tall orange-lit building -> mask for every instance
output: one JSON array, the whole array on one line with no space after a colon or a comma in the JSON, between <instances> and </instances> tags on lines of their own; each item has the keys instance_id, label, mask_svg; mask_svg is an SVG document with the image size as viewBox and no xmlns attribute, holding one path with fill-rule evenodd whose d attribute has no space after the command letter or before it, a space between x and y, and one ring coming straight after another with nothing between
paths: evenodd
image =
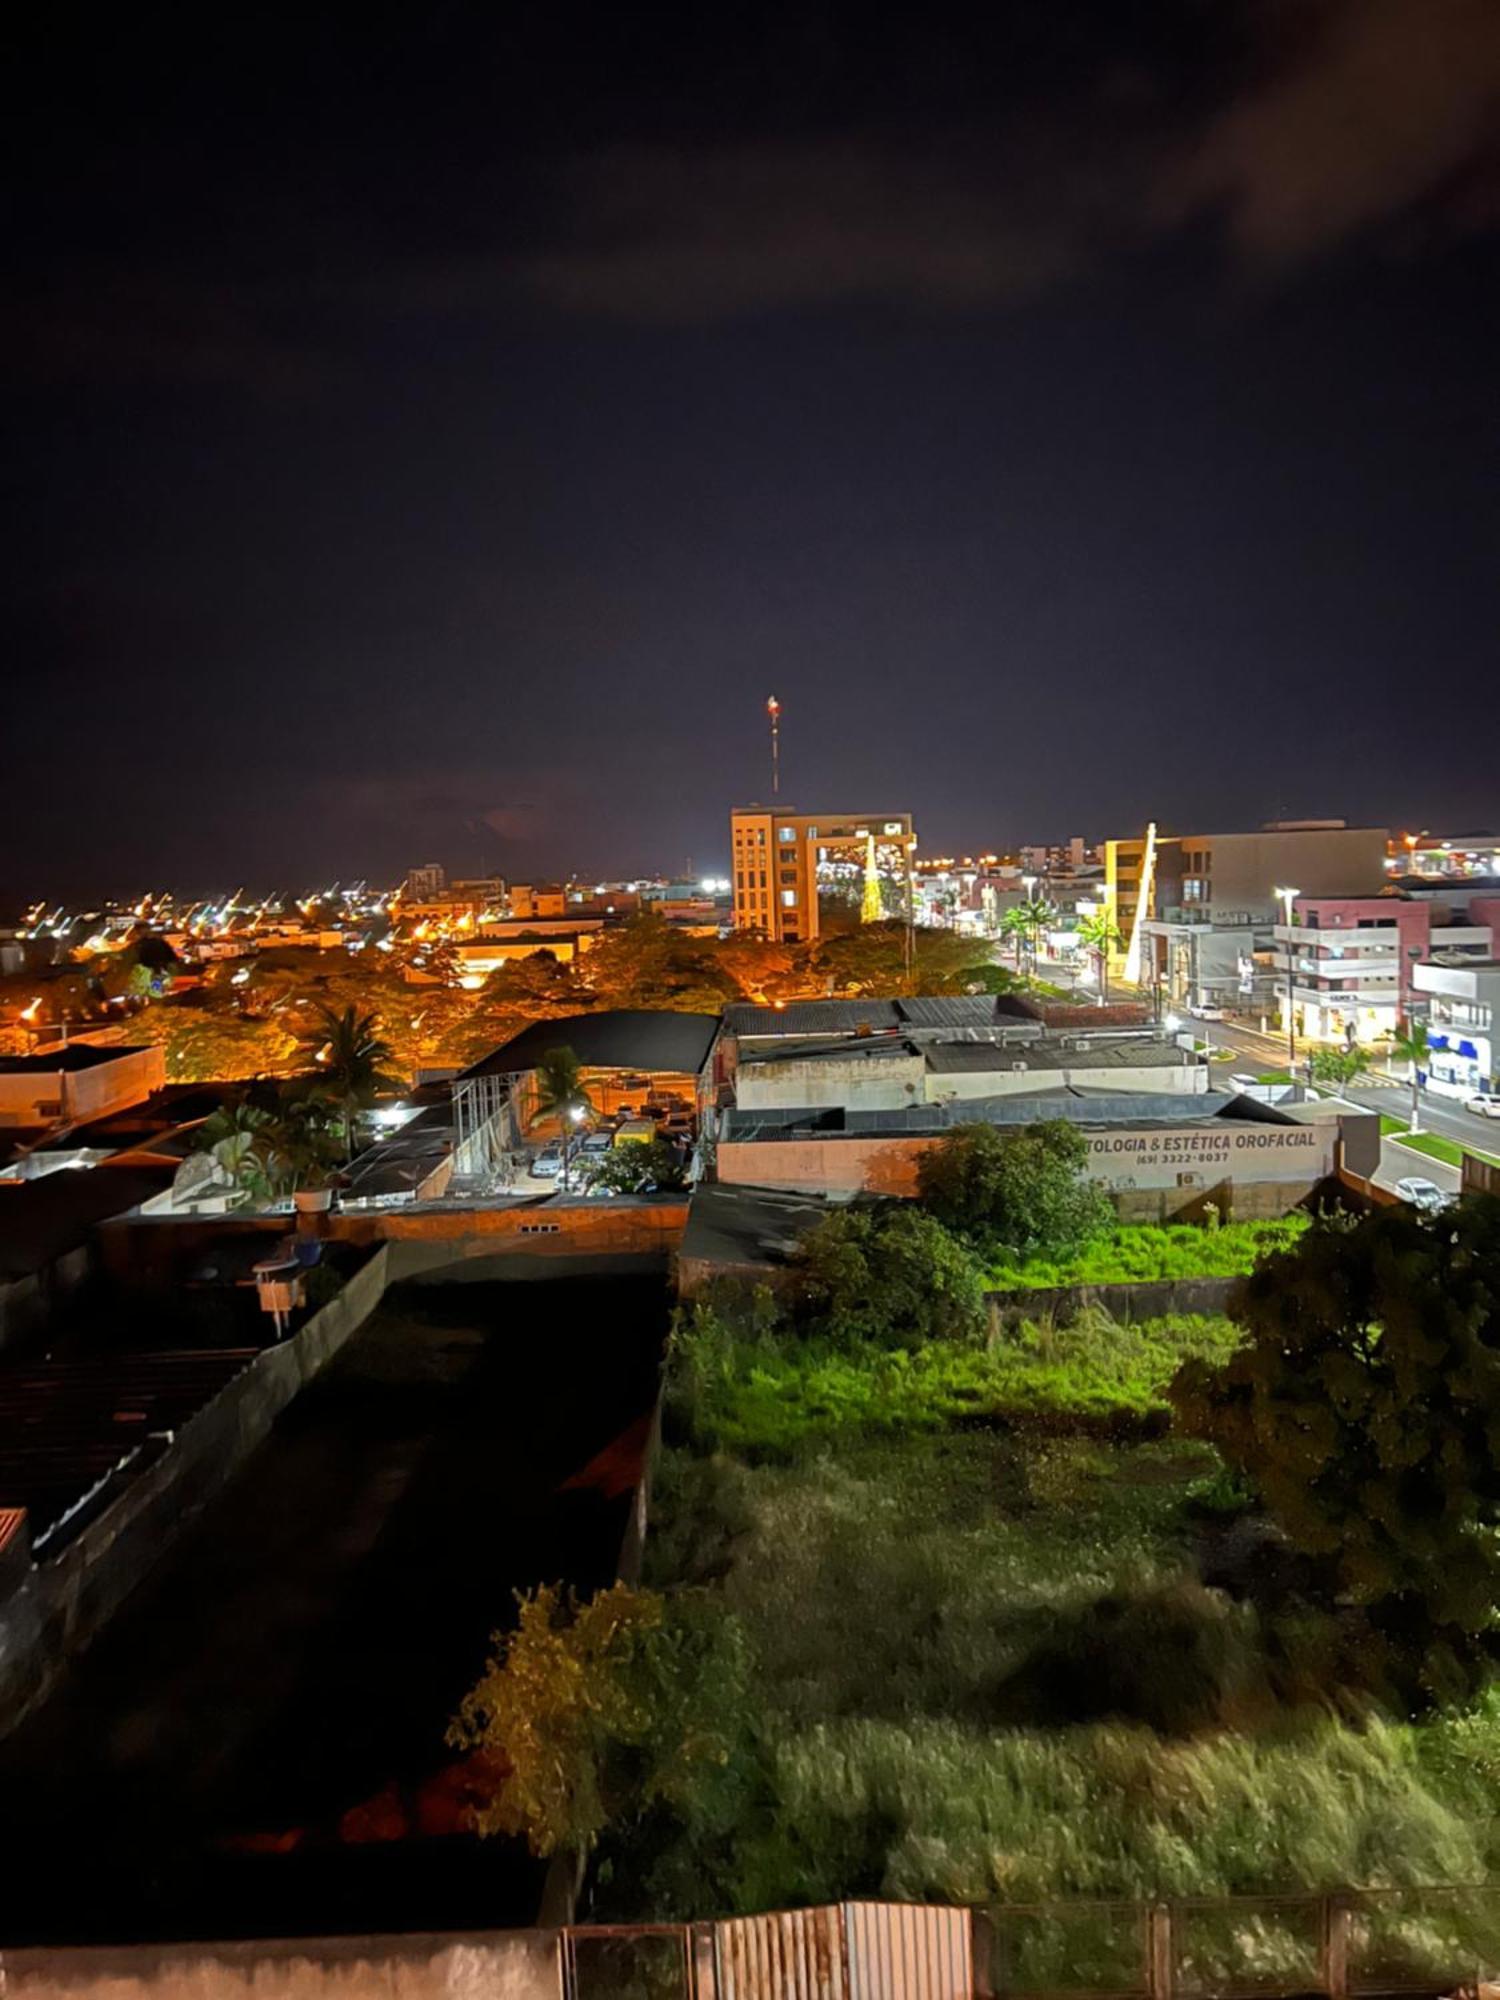
<instances>
[{"instance_id":1,"label":"tall orange-lit building","mask_svg":"<svg viewBox=\"0 0 1500 2000\"><path fill-rule=\"evenodd\" d=\"M886 812L853 815L836 813L801 814L779 805L771 808L752 806L731 811L733 918L735 929L759 931L773 941L804 942L819 936L818 864L836 856L861 862L872 836L878 848L899 847L902 870L909 874L916 838L911 814Z\"/></svg>"}]
</instances>

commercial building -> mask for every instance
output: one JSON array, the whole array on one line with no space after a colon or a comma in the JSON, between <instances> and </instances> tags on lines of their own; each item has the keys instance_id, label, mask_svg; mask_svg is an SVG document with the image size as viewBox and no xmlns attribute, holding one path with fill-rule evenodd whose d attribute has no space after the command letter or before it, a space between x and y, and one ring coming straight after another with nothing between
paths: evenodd
<instances>
[{"instance_id":1,"label":"commercial building","mask_svg":"<svg viewBox=\"0 0 1500 2000\"><path fill-rule=\"evenodd\" d=\"M910 813L798 813L788 808L753 806L731 812L733 919L735 929L759 932L772 941L806 942L819 936L819 882L830 868L856 887L871 857L880 878L899 883L897 901L902 912L910 906L912 861L916 838Z\"/></svg>"},{"instance_id":2,"label":"commercial building","mask_svg":"<svg viewBox=\"0 0 1500 2000\"><path fill-rule=\"evenodd\" d=\"M1427 833L1394 835L1389 842L1385 868L1393 876L1455 881L1500 880L1500 835L1488 829L1442 836Z\"/></svg>"},{"instance_id":3,"label":"commercial building","mask_svg":"<svg viewBox=\"0 0 1500 2000\"><path fill-rule=\"evenodd\" d=\"M1277 1008L1283 1030L1287 1023L1288 968L1290 964L1292 1027L1297 1036L1314 1042L1367 1043L1390 1036L1403 1017L1422 1011L1417 970L1433 957L1447 964L1489 960L1494 950L1495 922L1500 919L1500 898L1436 898L1418 894L1358 897L1300 896L1292 906L1293 923L1273 926Z\"/></svg>"},{"instance_id":4,"label":"commercial building","mask_svg":"<svg viewBox=\"0 0 1500 2000\"><path fill-rule=\"evenodd\" d=\"M455 1083L455 1099L464 1086L499 1078L508 1088L510 1128L518 1138L529 1129L538 1110L537 1070L550 1053L567 1048L578 1060L580 1079L596 1111L608 1114L650 1102L677 1102L695 1115L713 1103L717 1085L714 1055L722 1024L718 1015L644 1010L603 1010L592 1013L535 1022L489 1055L462 1072Z\"/></svg>"},{"instance_id":5,"label":"commercial building","mask_svg":"<svg viewBox=\"0 0 1500 2000\"><path fill-rule=\"evenodd\" d=\"M1498 1089L1495 1028L1500 1016L1500 962L1489 956L1464 962L1453 960L1420 962L1411 969L1415 995L1424 1007L1430 1052L1427 1079L1430 1090L1459 1097Z\"/></svg>"},{"instance_id":6,"label":"commercial building","mask_svg":"<svg viewBox=\"0 0 1500 2000\"><path fill-rule=\"evenodd\" d=\"M1375 895L1383 884L1388 832L1382 828L1352 828L1340 820L1273 822L1255 832L1156 836L1144 918L1215 928L1243 928L1270 921L1277 911L1276 889L1290 886L1309 896L1347 893L1364 888ZM1105 892L1123 936L1128 941L1140 902L1148 836L1105 842Z\"/></svg>"}]
</instances>

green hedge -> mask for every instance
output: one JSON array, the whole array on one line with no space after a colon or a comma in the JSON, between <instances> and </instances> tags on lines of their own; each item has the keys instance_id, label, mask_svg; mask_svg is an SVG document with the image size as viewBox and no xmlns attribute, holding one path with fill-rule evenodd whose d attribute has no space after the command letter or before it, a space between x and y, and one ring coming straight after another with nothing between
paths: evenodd
<instances>
[{"instance_id":1,"label":"green hedge","mask_svg":"<svg viewBox=\"0 0 1500 2000\"><path fill-rule=\"evenodd\" d=\"M996 1259L989 1264L986 1275L991 1288L998 1291L1246 1275L1264 1254L1292 1247L1309 1225L1307 1216L1295 1215L1272 1221L1227 1223L1213 1229L1184 1224L1121 1226L1074 1256L1061 1261Z\"/></svg>"}]
</instances>

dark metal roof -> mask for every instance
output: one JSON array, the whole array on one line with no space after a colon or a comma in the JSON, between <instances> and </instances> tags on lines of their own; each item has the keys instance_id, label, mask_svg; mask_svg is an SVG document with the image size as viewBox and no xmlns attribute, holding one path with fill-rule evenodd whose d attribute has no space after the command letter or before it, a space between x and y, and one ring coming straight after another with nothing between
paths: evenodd
<instances>
[{"instance_id":1,"label":"dark metal roof","mask_svg":"<svg viewBox=\"0 0 1500 2000\"><path fill-rule=\"evenodd\" d=\"M700 1259L728 1265L760 1264L784 1266L801 1237L828 1214L828 1206L821 1198L764 1191L726 1184L704 1184L693 1193L679 1255L687 1260Z\"/></svg>"},{"instance_id":2,"label":"dark metal roof","mask_svg":"<svg viewBox=\"0 0 1500 2000\"><path fill-rule=\"evenodd\" d=\"M913 1027L965 1029L1038 1021L1040 1017L1034 1007L1018 996L965 995L899 998L894 1004L902 1019Z\"/></svg>"},{"instance_id":3,"label":"dark metal roof","mask_svg":"<svg viewBox=\"0 0 1500 2000\"><path fill-rule=\"evenodd\" d=\"M780 1007L735 1003L724 1009L725 1029L739 1036L815 1037L841 1033L856 1034L865 1028L872 1032L898 1029L901 1023L895 1003L887 999L794 1001Z\"/></svg>"},{"instance_id":4,"label":"dark metal roof","mask_svg":"<svg viewBox=\"0 0 1500 2000\"><path fill-rule=\"evenodd\" d=\"M705 1066L720 1026L719 1015L638 1010L608 1010L533 1023L507 1043L461 1073L462 1078L519 1073L536 1068L550 1051L568 1047L584 1067L698 1075Z\"/></svg>"},{"instance_id":5,"label":"dark metal roof","mask_svg":"<svg viewBox=\"0 0 1500 2000\"><path fill-rule=\"evenodd\" d=\"M165 1352L64 1361L43 1361L0 1372L0 1506L28 1509L33 1548L43 1536L135 1461L138 1467L163 1448L163 1439L194 1415L259 1354L258 1348Z\"/></svg>"}]
</instances>

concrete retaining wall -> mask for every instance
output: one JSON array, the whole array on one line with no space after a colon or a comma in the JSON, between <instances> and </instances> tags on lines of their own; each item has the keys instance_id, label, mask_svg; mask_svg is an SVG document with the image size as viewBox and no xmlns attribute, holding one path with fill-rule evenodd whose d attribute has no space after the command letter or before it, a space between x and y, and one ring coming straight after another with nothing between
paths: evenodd
<instances>
[{"instance_id":1,"label":"concrete retaining wall","mask_svg":"<svg viewBox=\"0 0 1500 2000\"><path fill-rule=\"evenodd\" d=\"M1101 1306L1121 1323L1159 1317L1169 1314L1222 1314L1238 1278L1206 1278L1027 1289L987 1294L991 1328L996 1331L1028 1319L1049 1319L1066 1325L1085 1307Z\"/></svg>"},{"instance_id":2,"label":"concrete retaining wall","mask_svg":"<svg viewBox=\"0 0 1500 2000\"><path fill-rule=\"evenodd\" d=\"M18 1585L0 1603L0 1732L10 1729L47 1692L66 1665L84 1649L205 1504L221 1490L267 1434L282 1408L333 1359L378 1305L388 1282L388 1253L382 1246L336 1297L288 1340L258 1356L182 1427L157 1462L145 1469L52 1559L24 1567Z\"/></svg>"},{"instance_id":3,"label":"concrete retaining wall","mask_svg":"<svg viewBox=\"0 0 1500 2000\"><path fill-rule=\"evenodd\" d=\"M559 1932L533 1930L446 1936L424 1935L130 1946L99 1949L41 1949L0 1951L0 1990L11 2000L173 2000L326 2000L379 1995L384 2000L455 2000L455 1996L484 1996L484 2000L563 2000Z\"/></svg>"}]
</instances>

